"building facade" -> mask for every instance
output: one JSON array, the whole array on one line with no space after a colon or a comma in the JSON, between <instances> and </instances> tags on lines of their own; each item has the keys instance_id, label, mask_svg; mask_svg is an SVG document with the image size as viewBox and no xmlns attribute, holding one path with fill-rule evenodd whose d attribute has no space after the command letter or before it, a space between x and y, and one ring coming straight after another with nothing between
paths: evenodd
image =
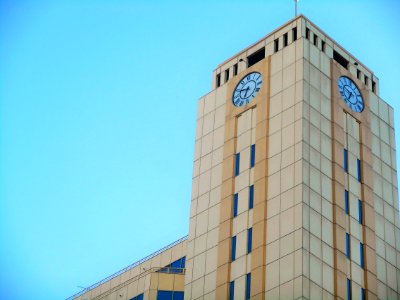
<instances>
[{"instance_id":1,"label":"building facade","mask_svg":"<svg viewBox=\"0 0 400 300\"><path fill-rule=\"evenodd\" d=\"M299 16L218 66L213 75L213 90L199 100L195 149L189 236L144 261L145 267L129 267L72 298L77 299L239 299L400 299L400 230L393 109L379 97L379 80L371 71L304 16Z\"/></svg>"}]
</instances>

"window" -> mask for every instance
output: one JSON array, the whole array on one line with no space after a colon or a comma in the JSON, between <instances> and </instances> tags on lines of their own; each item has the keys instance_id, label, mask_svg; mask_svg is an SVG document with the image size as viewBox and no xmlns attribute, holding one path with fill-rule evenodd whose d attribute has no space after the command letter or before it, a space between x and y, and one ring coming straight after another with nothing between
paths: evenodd
<instances>
[{"instance_id":1,"label":"window","mask_svg":"<svg viewBox=\"0 0 400 300\"><path fill-rule=\"evenodd\" d=\"M216 79L216 86L219 87L220 87L221 83L221 75L219 74L217 74Z\"/></svg>"},{"instance_id":2,"label":"window","mask_svg":"<svg viewBox=\"0 0 400 300\"><path fill-rule=\"evenodd\" d=\"M225 81L226 83L229 79L229 69L225 70Z\"/></svg>"},{"instance_id":3,"label":"window","mask_svg":"<svg viewBox=\"0 0 400 300\"><path fill-rule=\"evenodd\" d=\"M235 261L236 257L236 236L232 237L232 247L231 260L234 261Z\"/></svg>"},{"instance_id":4,"label":"window","mask_svg":"<svg viewBox=\"0 0 400 300\"><path fill-rule=\"evenodd\" d=\"M274 52L277 52L279 49L279 39L275 39L274 42Z\"/></svg>"},{"instance_id":5,"label":"window","mask_svg":"<svg viewBox=\"0 0 400 300\"><path fill-rule=\"evenodd\" d=\"M318 46L318 37L315 33L313 37L313 44L316 46Z\"/></svg>"},{"instance_id":6,"label":"window","mask_svg":"<svg viewBox=\"0 0 400 300\"><path fill-rule=\"evenodd\" d=\"M157 271L157 272L164 273L170 273L175 274L184 273L185 265L186 261L186 257L185 256L181 258L162 268Z\"/></svg>"},{"instance_id":7,"label":"window","mask_svg":"<svg viewBox=\"0 0 400 300\"><path fill-rule=\"evenodd\" d=\"M251 273L248 273L246 276L246 300L250 299L251 291Z\"/></svg>"},{"instance_id":8,"label":"window","mask_svg":"<svg viewBox=\"0 0 400 300\"><path fill-rule=\"evenodd\" d=\"M251 160L250 162L251 168L254 167L255 163L255 145L254 143L251 147L251 156L250 160Z\"/></svg>"},{"instance_id":9,"label":"window","mask_svg":"<svg viewBox=\"0 0 400 300\"><path fill-rule=\"evenodd\" d=\"M143 293L141 294L136 296L130 299L131 300L143 300L144 298L144 294Z\"/></svg>"},{"instance_id":10,"label":"window","mask_svg":"<svg viewBox=\"0 0 400 300\"><path fill-rule=\"evenodd\" d=\"M360 200L358 200L359 217L359 223L362 224L363 222L363 212L362 201Z\"/></svg>"},{"instance_id":11,"label":"window","mask_svg":"<svg viewBox=\"0 0 400 300\"><path fill-rule=\"evenodd\" d=\"M288 33L285 33L283 36L283 45L285 48L288 44Z\"/></svg>"},{"instance_id":12,"label":"window","mask_svg":"<svg viewBox=\"0 0 400 300\"><path fill-rule=\"evenodd\" d=\"M236 156L236 164L235 175L238 176L240 172L240 153L237 153Z\"/></svg>"},{"instance_id":13,"label":"window","mask_svg":"<svg viewBox=\"0 0 400 300\"><path fill-rule=\"evenodd\" d=\"M292 41L298 40L297 39L297 27L296 27L292 29Z\"/></svg>"},{"instance_id":14,"label":"window","mask_svg":"<svg viewBox=\"0 0 400 300\"><path fill-rule=\"evenodd\" d=\"M178 291L170 291L161 290L157 291L157 300L183 300L184 298L184 292ZM144 298L140 299L142 300Z\"/></svg>"},{"instance_id":15,"label":"window","mask_svg":"<svg viewBox=\"0 0 400 300\"><path fill-rule=\"evenodd\" d=\"M236 217L238 214L238 195L237 192L234 196L233 212L233 216Z\"/></svg>"},{"instance_id":16,"label":"window","mask_svg":"<svg viewBox=\"0 0 400 300\"><path fill-rule=\"evenodd\" d=\"M247 62L248 66L249 67L257 63L265 58L265 47L264 47L252 54L247 57L248 63Z\"/></svg>"},{"instance_id":17,"label":"window","mask_svg":"<svg viewBox=\"0 0 400 300\"><path fill-rule=\"evenodd\" d=\"M348 172L348 153L347 149L344 149L344 168L345 172Z\"/></svg>"},{"instance_id":18,"label":"window","mask_svg":"<svg viewBox=\"0 0 400 300\"><path fill-rule=\"evenodd\" d=\"M349 214L349 193L346 189L345 191L345 208L346 214Z\"/></svg>"},{"instance_id":19,"label":"window","mask_svg":"<svg viewBox=\"0 0 400 300\"><path fill-rule=\"evenodd\" d=\"M364 268L364 247L362 243L360 241L360 264L361 268L365 269Z\"/></svg>"},{"instance_id":20,"label":"window","mask_svg":"<svg viewBox=\"0 0 400 300\"><path fill-rule=\"evenodd\" d=\"M369 86L368 85L368 78L366 74L364 77L364 81L365 85Z\"/></svg>"},{"instance_id":21,"label":"window","mask_svg":"<svg viewBox=\"0 0 400 300\"><path fill-rule=\"evenodd\" d=\"M349 64L348 60L344 58L344 57L334 50L333 53L333 59L345 68L347 69L348 68L348 64Z\"/></svg>"},{"instance_id":22,"label":"window","mask_svg":"<svg viewBox=\"0 0 400 300\"><path fill-rule=\"evenodd\" d=\"M310 35L310 31L309 28L306 28L306 39L309 39Z\"/></svg>"},{"instance_id":23,"label":"window","mask_svg":"<svg viewBox=\"0 0 400 300\"><path fill-rule=\"evenodd\" d=\"M375 94L376 92L376 82L372 80L372 90Z\"/></svg>"},{"instance_id":24,"label":"window","mask_svg":"<svg viewBox=\"0 0 400 300\"><path fill-rule=\"evenodd\" d=\"M325 41L321 41L321 48L324 53L326 50L326 45Z\"/></svg>"},{"instance_id":25,"label":"window","mask_svg":"<svg viewBox=\"0 0 400 300\"><path fill-rule=\"evenodd\" d=\"M366 299L365 294L365 289L363 288L361 288L361 300L365 300Z\"/></svg>"},{"instance_id":26,"label":"window","mask_svg":"<svg viewBox=\"0 0 400 300\"><path fill-rule=\"evenodd\" d=\"M249 209L252 209L254 206L254 185L251 185L249 188Z\"/></svg>"},{"instance_id":27,"label":"window","mask_svg":"<svg viewBox=\"0 0 400 300\"><path fill-rule=\"evenodd\" d=\"M347 258L351 259L350 258L350 236L347 232L346 235L346 254Z\"/></svg>"},{"instance_id":28,"label":"window","mask_svg":"<svg viewBox=\"0 0 400 300\"><path fill-rule=\"evenodd\" d=\"M350 300L352 299L351 290L351 280L349 279L347 279L347 299Z\"/></svg>"},{"instance_id":29,"label":"window","mask_svg":"<svg viewBox=\"0 0 400 300\"><path fill-rule=\"evenodd\" d=\"M234 288L235 284L234 286L234 281L232 281L230 282L229 291L229 298L230 300L234 300Z\"/></svg>"},{"instance_id":30,"label":"window","mask_svg":"<svg viewBox=\"0 0 400 300\"><path fill-rule=\"evenodd\" d=\"M361 182L361 162L358 158L357 160L357 171L358 181Z\"/></svg>"},{"instance_id":31,"label":"window","mask_svg":"<svg viewBox=\"0 0 400 300\"><path fill-rule=\"evenodd\" d=\"M247 253L251 253L252 251L252 228L249 228L248 231L247 247Z\"/></svg>"},{"instance_id":32,"label":"window","mask_svg":"<svg viewBox=\"0 0 400 300\"><path fill-rule=\"evenodd\" d=\"M233 74L234 76L238 74L238 64L236 63L233 67Z\"/></svg>"},{"instance_id":33,"label":"window","mask_svg":"<svg viewBox=\"0 0 400 300\"><path fill-rule=\"evenodd\" d=\"M357 69L357 78L360 79L361 79L361 71Z\"/></svg>"}]
</instances>

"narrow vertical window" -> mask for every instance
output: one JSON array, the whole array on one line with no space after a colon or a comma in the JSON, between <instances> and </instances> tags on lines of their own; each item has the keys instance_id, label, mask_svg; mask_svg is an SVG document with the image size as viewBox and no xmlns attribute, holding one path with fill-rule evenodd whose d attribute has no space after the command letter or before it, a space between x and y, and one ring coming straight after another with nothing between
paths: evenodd
<instances>
[{"instance_id":1,"label":"narrow vertical window","mask_svg":"<svg viewBox=\"0 0 400 300\"><path fill-rule=\"evenodd\" d=\"M233 67L233 74L234 76L238 74L238 64L236 63Z\"/></svg>"},{"instance_id":2,"label":"narrow vertical window","mask_svg":"<svg viewBox=\"0 0 400 300\"><path fill-rule=\"evenodd\" d=\"M346 254L347 258L351 259L350 258L350 236L347 232L346 235Z\"/></svg>"},{"instance_id":3,"label":"narrow vertical window","mask_svg":"<svg viewBox=\"0 0 400 300\"><path fill-rule=\"evenodd\" d=\"M235 218L238 214L238 195L237 192L234 196L233 211L233 215Z\"/></svg>"},{"instance_id":4,"label":"narrow vertical window","mask_svg":"<svg viewBox=\"0 0 400 300\"><path fill-rule=\"evenodd\" d=\"M324 53L326 50L326 45L325 41L321 41L321 48Z\"/></svg>"},{"instance_id":5,"label":"narrow vertical window","mask_svg":"<svg viewBox=\"0 0 400 300\"><path fill-rule=\"evenodd\" d=\"M249 228L248 231L247 249L247 253L251 253L252 251L252 228Z\"/></svg>"},{"instance_id":6,"label":"narrow vertical window","mask_svg":"<svg viewBox=\"0 0 400 300\"><path fill-rule=\"evenodd\" d=\"M251 160L250 162L251 168L254 167L255 163L255 154L256 148L254 147L256 147L254 143L252 146L251 144L251 156L250 160Z\"/></svg>"},{"instance_id":7,"label":"narrow vertical window","mask_svg":"<svg viewBox=\"0 0 400 300\"><path fill-rule=\"evenodd\" d=\"M246 276L246 300L250 299L251 291L251 273L248 273Z\"/></svg>"},{"instance_id":8,"label":"narrow vertical window","mask_svg":"<svg viewBox=\"0 0 400 300\"><path fill-rule=\"evenodd\" d=\"M235 171L235 175L238 176L240 172L240 153L237 153L236 156L236 162Z\"/></svg>"},{"instance_id":9,"label":"narrow vertical window","mask_svg":"<svg viewBox=\"0 0 400 300\"><path fill-rule=\"evenodd\" d=\"M345 208L346 214L349 214L349 193L346 189L345 191Z\"/></svg>"},{"instance_id":10,"label":"narrow vertical window","mask_svg":"<svg viewBox=\"0 0 400 300\"><path fill-rule=\"evenodd\" d=\"M318 37L315 33L313 37L313 44L316 46L318 46Z\"/></svg>"},{"instance_id":11,"label":"narrow vertical window","mask_svg":"<svg viewBox=\"0 0 400 300\"><path fill-rule=\"evenodd\" d=\"M297 27L296 27L292 29L292 39L293 41L297 40Z\"/></svg>"},{"instance_id":12,"label":"narrow vertical window","mask_svg":"<svg viewBox=\"0 0 400 300\"><path fill-rule=\"evenodd\" d=\"M357 69L357 78L360 79L361 79L361 71Z\"/></svg>"},{"instance_id":13,"label":"narrow vertical window","mask_svg":"<svg viewBox=\"0 0 400 300\"><path fill-rule=\"evenodd\" d=\"M236 257L236 239L237 237L235 236L233 237L232 238L232 247L231 260L234 261L235 261Z\"/></svg>"},{"instance_id":14,"label":"narrow vertical window","mask_svg":"<svg viewBox=\"0 0 400 300\"><path fill-rule=\"evenodd\" d=\"M254 185L251 185L249 188L249 209L252 209L254 206Z\"/></svg>"},{"instance_id":15,"label":"narrow vertical window","mask_svg":"<svg viewBox=\"0 0 400 300\"><path fill-rule=\"evenodd\" d=\"M372 80L372 90L375 94L376 92L376 82Z\"/></svg>"},{"instance_id":16,"label":"narrow vertical window","mask_svg":"<svg viewBox=\"0 0 400 300\"><path fill-rule=\"evenodd\" d=\"M306 39L309 39L310 35L310 31L309 28L306 28Z\"/></svg>"},{"instance_id":17,"label":"narrow vertical window","mask_svg":"<svg viewBox=\"0 0 400 300\"><path fill-rule=\"evenodd\" d=\"M358 158L357 160L357 171L358 181L361 182L361 162Z\"/></svg>"},{"instance_id":18,"label":"narrow vertical window","mask_svg":"<svg viewBox=\"0 0 400 300\"><path fill-rule=\"evenodd\" d=\"M344 168L345 172L348 172L348 153L347 149L344 149Z\"/></svg>"},{"instance_id":19,"label":"narrow vertical window","mask_svg":"<svg viewBox=\"0 0 400 300\"><path fill-rule=\"evenodd\" d=\"M363 212L362 201L360 200L358 200L359 217L359 223L362 224L363 222Z\"/></svg>"},{"instance_id":20,"label":"narrow vertical window","mask_svg":"<svg viewBox=\"0 0 400 300\"><path fill-rule=\"evenodd\" d=\"M347 299L350 300L352 299L351 290L351 280L349 279L347 279Z\"/></svg>"},{"instance_id":21,"label":"narrow vertical window","mask_svg":"<svg viewBox=\"0 0 400 300\"><path fill-rule=\"evenodd\" d=\"M365 269L364 268L364 246L360 241L360 264L361 268Z\"/></svg>"},{"instance_id":22,"label":"narrow vertical window","mask_svg":"<svg viewBox=\"0 0 400 300\"><path fill-rule=\"evenodd\" d=\"M234 286L234 281L232 281L230 282L229 291L229 298L230 300L234 300L234 288L235 284Z\"/></svg>"},{"instance_id":23,"label":"narrow vertical window","mask_svg":"<svg viewBox=\"0 0 400 300\"><path fill-rule=\"evenodd\" d=\"M369 86L368 85L368 78L366 74L364 77L364 81L365 85Z\"/></svg>"},{"instance_id":24,"label":"narrow vertical window","mask_svg":"<svg viewBox=\"0 0 400 300\"><path fill-rule=\"evenodd\" d=\"M361 300L365 300L366 298L365 293L365 289L363 288L361 288Z\"/></svg>"},{"instance_id":25,"label":"narrow vertical window","mask_svg":"<svg viewBox=\"0 0 400 300\"><path fill-rule=\"evenodd\" d=\"M285 48L288 44L288 35L286 32L283 36L283 45Z\"/></svg>"},{"instance_id":26,"label":"narrow vertical window","mask_svg":"<svg viewBox=\"0 0 400 300\"><path fill-rule=\"evenodd\" d=\"M226 83L229 79L229 69L225 70L225 81Z\"/></svg>"},{"instance_id":27,"label":"narrow vertical window","mask_svg":"<svg viewBox=\"0 0 400 300\"><path fill-rule=\"evenodd\" d=\"M274 52L277 52L279 49L279 39L275 39L274 42Z\"/></svg>"},{"instance_id":28,"label":"narrow vertical window","mask_svg":"<svg viewBox=\"0 0 400 300\"><path fill-rule=\"evenodd\" d=\"M219 74L217 74L216 79L216 86L219 87L220 87L221 83L221 75Z\"/></svg>"}]
</instances>

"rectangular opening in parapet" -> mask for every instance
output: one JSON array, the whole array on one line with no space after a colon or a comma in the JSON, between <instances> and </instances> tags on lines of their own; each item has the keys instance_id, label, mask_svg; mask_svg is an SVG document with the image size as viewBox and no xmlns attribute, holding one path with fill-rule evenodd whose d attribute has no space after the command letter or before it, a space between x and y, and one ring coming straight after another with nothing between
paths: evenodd
<instances>
[{"instance_id":1,"label":"rectangular opening in parapet","mask_svg":"<svg viewBox=\"0 0 400 300\"><path fill-rule=\"evenodd\" d=\"M288 44L288 33L285 33L283 36L283 45L285 48Z\"/></svg>"},{"instance_id":2,"label":"rectangular opening in parapet","mask_svg":"<svg viewBox=\"0 0 400 300\"><path fill-rule=\"evenodd\" d=\"M274 40L274 52L278 52L279 48L279 39L280 38Z\"/></svg>"},{"instance_id":3,"label":"rectangular opening in parapet","mask_svg":"<svg viewBox=\"0 0 400 300\"><path fill-rule=\"evenodd\" d=\"M233 67L233 75L236 76L238 72L238 64L236 63Z\"/></svg>"},{"instance_id":4,"label":"rectangular opening in parapet","mask_svg":"<svg viewBox=\"0 0 400 300\"><path fill-rule=\"evenodd\" d=\"M297 40L297 27L296 27L292 29L292 35L293 41Z\"/></svg>"},{"instance_id":5,"label":"rectangular opening in parapet","mask_svg":"<svg viewBox=\"0 0 400 300\"><path fill-rule=\"evenodd\" d=\"M218 88L221 84L221 75L219 74L217 74L216 79L216 85Z\"/></svg>"},{"instance_id":6,"label":"rectangular opening in parapet","mask_svg":"<svg viewBox=\"0 0 400 300\"><path fill-rule=\"evenodd\" d=\"M348 67L349 61L346 59L344 57L334 50L333 53L333 59L336 61L345 68L347 69Z\"/></svg>"},{"instance_id":7,"label":"rectangular opening in parapet","mask_svg":"<svg viewBox=\"0 0 400 300\"><path fill-rule=\"evenodd\" d=\"M309 28L306 28L306 39L309 39L310 35L310 31Z\"/></svg>"},{"instance_id":8,"label":"rectangular opening in parapet","mask_svg":"<svg viewBox=\"0 0 400 300\"><path fill-rule=\"evenodd\" d=\"M265 58L265 49L264 47L252 54L247 57L248 61L248 67L249 67L255 64Z\"/></svg>"},{"instance_id":9,"label":"rectangular opening in parapet","mask_svg":"<svg viewBox=\"0 0 400 300\"><path fill-rule=\"evenodd\" d=\"M375 94L376 92L376 82L372 80L372 90Z\"/></svg>"},{"instance_id":10,"label":"rectangular opening in parapet","mask_svg":"<svg viewBox=\"0 0 400 300\"><path fill-rule=\"evenodd\" d=\"M229 79L229 69L225 70L225 81L226 83Z\"/></svg>"},{"instance_id":11,"label":"rectangular opening in parapet","mask_svg":"<svg viewBox=\"0 0 400 300\"><path fill-rule=\"evenodd\" d=\"M321 49L324 53L326 50L326 45L325 41L321 41Z\"/></svg>"},{"instance_id":12,"label":"rectangular opening in parapet","mask_svg":"<svg viewBox=\"0 0 400 300\"><path fill-rule=\"evenodd\" d=\"M318 37L315 33L313 37L313 44L316 46L318 46Z\"/></svg>"}]
</instances>

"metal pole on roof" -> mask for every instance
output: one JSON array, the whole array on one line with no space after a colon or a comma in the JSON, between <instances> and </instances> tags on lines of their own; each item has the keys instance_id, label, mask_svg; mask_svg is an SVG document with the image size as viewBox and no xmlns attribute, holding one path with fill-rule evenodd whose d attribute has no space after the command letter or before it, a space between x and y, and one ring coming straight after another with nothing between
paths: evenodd
<instances>
[{"instance_id":1,"label":"metal pole on roof","mask_svg":"<svg viewBox=\"0 0 400 300\"><path fill-rule=\"evenodd\" d=\"M297 17L298 13L298 0L294 0L295 2L295 17Z\"/></svg>"}]
</instances>

